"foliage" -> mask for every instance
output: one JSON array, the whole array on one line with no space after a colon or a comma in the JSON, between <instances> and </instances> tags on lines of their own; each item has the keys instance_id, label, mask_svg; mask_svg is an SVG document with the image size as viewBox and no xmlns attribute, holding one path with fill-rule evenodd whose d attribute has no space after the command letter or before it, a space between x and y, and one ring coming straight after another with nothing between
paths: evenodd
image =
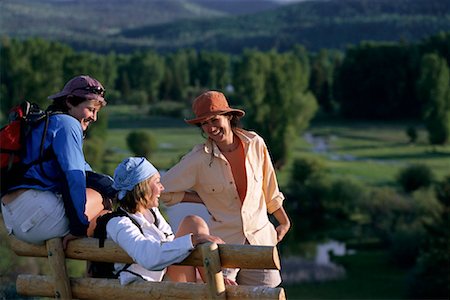
<instances>
[{"instance_id":1,"label":"foliage","mask_svg":"<svg viewBox=\"0 0 450 300\"><path fill-rule=\"evenodd\" d=\"M317 103L313 95L307 90L309 79L309 65L306 53L303 48L295 48L291 52L280 54L273 51L266 54L256 51L247 51L236 65L236 77L233 83L237 94L242 99L247 112L246 121L247 127L256 131L263 136L266 141L276 168L278 169L284 166L291 156L292 144L300 133L306 128L317 109Z\"/></svg>"},{"instance_id":2,"label":"foliage","mask_svg":"<svg viewBox=\"0 0 450 300\"><path fill-rule=\"evenodd\" d=\"M129 148L136 156L140 156L150 158L151 154L154 152L157 147L156 141L152 134L144 130L137 130L129 133L126 139Z\"/></svg>"},{"instance_id":3,"label":"foliage","mask_svg":"<svg viewBox=\"0 0 450 300\"><path fill-rule=\"evenodd\" d=\"M401 186L405 192L412 192L420 188L427 187L431 185L433 181L434 177L432 170L428 166L421 164L414 164L401 169L397 177L398 182Z\"/></svg>"},{"instance_id":4,"label":"foliage","mask_svg":"<svg viewBox=\"0 0 450 300\"><path fill-rule=\"evenodd\" d=\"M413 144L416 143L418 135L416 128L413 126L408 126L405 131L407 136L408 136L409 142L409 143Z\"/></svg>"},{"instance_id":5,"label":"foliage","mask_svg":"<svg viewBox=\"0 0 450 300\"><path fill-rule=\"evenodd\" d=\"M309 83L309 87L311 91L315 96L322 111L328 114L334 114L338 112L338 105L334 97L333 91L334 81L334 72L339 68L343 58L343 53L330 51L326 49L322 49L318 54L312 55L311 60L311 77Z\"/></svg>"},{"instance_id":6,"label":"foliage","mask_svg":"<svg viewBox=\"0 0 450 300\"><path fill-rule=\"evenodd\" d=\"M430 144L435 145L441 145L446 143L450 137L450 83L449 70L446 60L435 54L427 54L422 58L421 65L421 73L417 83L418 93L425 105L423 112L423 118L427 128Z\"/></svg>"},{"instance_id":7,"label":"foliage","mask_svg":"<svg viewBox=\"0 0 450 300\"><path fill-rule=\"evenodd\" d=\"M335 96L340 105L342 115L349 118L372 119L416 118L420 115L421 104L414 91L415 81L417 77L417 51L415 47L401 44L365 43L348 48L342 64L338 70L335 82Z\"/></svg>"},{"instance_id":8,"label":"foliage","mask_svg":"<svg viewBox=\"0 0 450 300\"><path fill-rule=\"evenodd\" d=\"M438 183L436 187L437 197L443 208L440 213L432 220L425 223L425 227L427 235L422 245L420 255L409 282L409 297L419 299L442 299L447 298L450 294L450 275L448 270L445 266L450 266L450 231L448 230L450 217L450 176L447 176L442 182Z\"/></svg>"},{"instance_id":9,"label":"foliage","mask_svg":"<svg viewBox=\"0 0 450 300\"><path fill-rule=\"evenodd\" d=\"M290 181L291 179L291 187L294 189L296 185L301 184L305 184L309 180L322 176L326 171L325 163L318 158L314 157L306 157L304 158L297 158L293 163L292 171Z\"/></svg>"},{"instance_id":10,"label":"foliage","mask_svg":"<svg viewBox=\"0 0 450 300\"><path fill-rule=\"evenodd\" d=\"M99 0L66 2L42 0L18 0L13 2L3 1L0 18L3 20L1 34L23 38L37 36L70 43L74 48L106 53L112 49L116 52L127 53L140 49L174 52L181 48L191 48L239 54L245 49L258 49L264 51L275 49L286 51L296 44L306 45L310 51L317 51L324 48L344 50L348 44L358 44L361 40L394 41L404 40L416 41L424 37L449 29L449 9L444 0L401 0L391 1L387 0L369 1L356 0L346 1L302 1L270 10L252 14L267 5L277 8L273 1L259 1L257 6L248 1L227 1L225 5L218 1L145 1L135 0L124 3L120 1L110 1L106 4ZM240 16L229 15L233 10L250 12ZM101 10L103 18L97 18Z\"/></svg>"},{"instance_id":11,"label":"foliage","mask_svg":"<svg viewBox=\"0 0 450 300\"><path fill-rule=\"evenodd\" d=\"M318 159L304 158L295 160L293 164L287 196L291 200L286 203L286 207L290 216L299 216L292 229L293 234L299 239L303 239L318 235L322 238L347 239L351 237L351 227L354 226L352 217L357 211L357 205L365 196L364 187L356 181L345 178L331 179L326 172L326 165Z\"/></svg>"},{"instance_id":12,"label":"foliage","mask_svg":"<svg viewBox=\"0 0 450 300\"><path fill-rule=\"evenodd\" d=\"M85 157L86 160L90 165L93 169L97 171L102 170L103 166L105 150L104 145L104 141L99 137L93 137L85 140L83 144L83 150Z\"/></svg>"},{"instance_id":13,"label":"foliage","mask_svg":"<svg viewBox=\"0 0 450 300\"><path fill-rule=\"evenodd\" d=\"M3 113L9 110L13 105L17 104L26 99L37 104L41 107L46 107L50 103L47 96L58 91L65 82L62 65L65 57L73 52L68 46L58 43L45 41L42 39L33 39L24 41L24 42L3 37L1 43L1 53L0 57L1 75L0 86L1 84L0 106Z\"/></svg>"},{"instance_id":14,"label":"foliage","mask_svg":"<svg viewBox=\"0 0 450 300\"><path fill-rule=\"evenodd\" d=\"M173 101L162 101L152 106L151 106L149 114L155 116L166 116L181 119L183 119L187 116L185 115L187 110L186 105L182 103Z\"/></svg>"}]
</instances>

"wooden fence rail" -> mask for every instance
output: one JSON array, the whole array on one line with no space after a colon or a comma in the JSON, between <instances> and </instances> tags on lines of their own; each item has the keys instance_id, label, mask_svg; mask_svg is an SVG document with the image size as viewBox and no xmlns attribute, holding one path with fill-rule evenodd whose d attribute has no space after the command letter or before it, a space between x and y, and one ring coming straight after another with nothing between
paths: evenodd
<instances>
[{"instance_id":1,"label":"wooden fence rail","mask_svg":"<svg viewBox=\"0 0 450 300\"><path fill-rule=\"evenodd\" d=\"M236 286L224 285L221 268L272 269L280 269L280 261L276 247L268 246L237 245L208 243L200 245L180 264L194 266L204 266L207 279L207 283L182 283L166 281L160 282L153 282L137 281L124 286L116 279L104 279L84 277L80 278L69 278L66 268L66 258L89 261L132 263L134 261L116 244L110 240L106 240L104 248L99 248L98 240L93 238L83 238L70 241L66 251L62 250L62 240L58 238L49 240L43 245L34 245L23 242L9 235L10 247L18 256L41 257L47 257L51 271L50 275L19 274L16 283L17 292L22 295L29 296L52 297L62 299L151 299L155 298L160 299L285 299L285 293L283 287L273 288L262 286ZM4 227L3 220L0 215L0 227Z\"/></svg>"}]
</instances>

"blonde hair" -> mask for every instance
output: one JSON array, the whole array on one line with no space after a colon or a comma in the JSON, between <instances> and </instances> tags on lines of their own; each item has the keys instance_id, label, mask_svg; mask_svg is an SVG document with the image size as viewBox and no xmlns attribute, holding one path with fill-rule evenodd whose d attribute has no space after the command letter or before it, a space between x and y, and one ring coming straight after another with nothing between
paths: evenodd
<instances>
[{"instance_id":1,"label":"blonde hair","mask_svg":"<svg viewBox=\"0 0 450 300\"><path fill-rule=\"evenodd\" d=\"M153 175L147 179L135 185L131 191L127 191L123 199L119 200L119 204L122 208L131 213L135 213L138 211L138 207L141 206L147 207L152 194L150 183L154 180L155 176Z\"/></svg>"}]
</instances>

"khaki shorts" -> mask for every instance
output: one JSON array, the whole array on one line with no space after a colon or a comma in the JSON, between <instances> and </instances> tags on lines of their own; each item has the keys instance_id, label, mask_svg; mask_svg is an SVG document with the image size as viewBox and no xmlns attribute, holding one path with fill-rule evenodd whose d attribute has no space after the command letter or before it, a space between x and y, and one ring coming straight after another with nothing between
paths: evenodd
<instances>
[{"instance_id":1,"label":"khaki shorts","mask_svg":"<svg viewBox=\"0 0 450 300\"><path fill-rule=\"evenodd\" d=\"M281 282L281 276L279 270L265 269L223 269L223 275L229 279L233 280L240 285L245 285L258 286L262 285L270 287L277 287Z\"/></svg>"},{"instance_id":2,"label":"khaki shorts","mask_svg":"<svg viewBox=\"0 0 450 300\"><path fill-rule=\"evenodd\" d=\"M52 192L29 189L21 194L11 202L7 204L2 204L2 213L5 225L9 234L12 234L19 239L29 243L40 244L51 238L64 236L69 233L69 221L65 214L63 199Z\"/></svg>"}]
</instances>

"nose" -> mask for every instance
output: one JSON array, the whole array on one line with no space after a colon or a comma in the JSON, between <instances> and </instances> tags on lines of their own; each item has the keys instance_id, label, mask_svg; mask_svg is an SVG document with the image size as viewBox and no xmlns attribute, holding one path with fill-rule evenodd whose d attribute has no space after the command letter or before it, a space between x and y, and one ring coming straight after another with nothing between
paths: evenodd
<instances>
[{"instance_id":1,"label":"nose","mask_svg":"<svg viewBox=\"0 0 450 300\"><path fill-rule=\"evenodd\" d=\"M97 111L93 111L92 116L92 120L95 122L97 119Z\"/></svg>"}]
</instances>

